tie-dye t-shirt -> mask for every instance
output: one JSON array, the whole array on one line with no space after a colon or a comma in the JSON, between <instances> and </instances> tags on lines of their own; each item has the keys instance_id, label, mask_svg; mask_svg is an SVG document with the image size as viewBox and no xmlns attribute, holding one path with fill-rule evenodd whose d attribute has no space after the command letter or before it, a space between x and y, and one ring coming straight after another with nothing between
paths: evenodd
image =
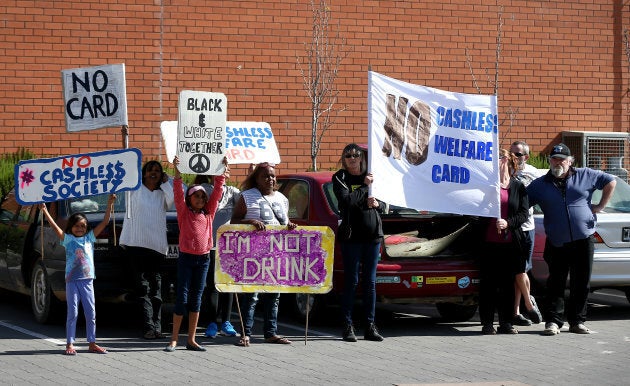
<instances>
[{"instance_id":1,"label":"tie-dye t-shirt","mask_svg":"<svg viewBox=\"0 0 630 386\"><path fill-rule=\"evenodd\" d=\"M77 237L70 234L66 234L61 244L66 250L66 282L84 279L95 279L93 252L93 247L96 240L93 232L91 229L87 234L81 237Z\"/></svg>"}]
</instances>

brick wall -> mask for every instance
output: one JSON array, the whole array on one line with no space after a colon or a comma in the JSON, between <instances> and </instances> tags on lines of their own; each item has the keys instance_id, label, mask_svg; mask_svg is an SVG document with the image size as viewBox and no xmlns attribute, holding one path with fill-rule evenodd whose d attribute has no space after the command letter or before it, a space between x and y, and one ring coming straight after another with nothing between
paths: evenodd
<instances>
[{"instance_id":1,"label":"brick wall","mask_svg":"<svg viewBox=\"0 0 630 386\"><path fill-rule=\"evenodd\" d=\"M22 1L4 0L0 5L0 151L7 153L23 146L43 157L122 147L119 127L69 134L65 128L60 70L125 62L130 129L129 146L141 148L146 158L166 160L159 129L161 120L176 120L178 92L184 89L224 92L229 100L228 121L268 121L275 133L283 161L279 172L306 170L310 164L310 106L296 61L311 37L312 17L309 0L222 1L106 0ZM628 132L630 128L628 89L630 63L624 52L623 29L630 27L630 8L621 1L560 0L556 1L500 1L504 19L499 77L500 135L503 145L520 138L530 143L533 152L547 151L563 130L612 131ZM457 92L477 93L466 58L467 49L480 91L492 94L499 10L495 1L450 0L436 1L379 1L331 0L332 24L346 39L350 51L339 71L337 84L341 92L338 105L346 108L326 135L318 159L320 168L336 168L339 152L347 142L367 142L367 68L404 81ZM508 111L517 112L511 129ZM237 176L245 170L237 168Z\"/></svg>"}]
</instances>

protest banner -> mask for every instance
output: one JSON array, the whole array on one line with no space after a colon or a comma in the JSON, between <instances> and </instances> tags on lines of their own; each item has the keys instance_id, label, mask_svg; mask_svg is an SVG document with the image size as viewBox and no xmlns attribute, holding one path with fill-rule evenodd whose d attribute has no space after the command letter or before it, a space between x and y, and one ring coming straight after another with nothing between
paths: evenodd
<instances>
[{"instance_id":1,"label":"protest banner","mask_svg":"<svg viewBox=\"0 0 630 386\"><path fill-rule=\"evenodd\" d=\"M179 168L182 173L210 175L221 175L224 169L223 160L225 156L225 129L227 113L227 97L222 93L185 90L180 92L178 110L178 129L176 153L180 161Z\"/></svg>"},{"instance_id":2,"label":"protest banner","mask_svg":"<svg viewBox=\"0 0 630 386\"><path fill-rule=\"evenodd\" d=\"M281 162L280 157L275 138L269 124L265 122L240 122L226 121L226 155L230 164L245 164L267 162L278 164ZM177 140L177 121L163 121L160 126L167 159L172 160L176 154Z\"/></svg>"},{"instance_id":3,"label":"protest banner","mask_svg":"<svg viewBox=\"0 0 630 386\"><path fill-rule=\"evenodd\" d=\"M495 95L473 95L450 92L403 82L369 71L368 122L369 169L374 175L374 181L371 187L371 195L390 204L421 210L492 217L500 217L498 153L498 134L497 101Z\"/></svg>"},{"instance_id":4,"label":"protest banner","mask_svg":"<svg viewBox=\"0 0 630 386\"><path fill-rule=\"evenodd\" d=\"M23 205L28 205L45 202L52 202L60 199L75 198L138 189L141 183L141 151L132 147L132 149L106 151L64 156L55 158L20 161L15 167L15 178L16 200Z\"/></svg>"},{"instance_id":5,"label":"protest banner","mask_svg":"<svg viewBox=\"0 0 630 386\"><path fill-rule=\"evenodd\" d=\"M329 292L332 288L333 259L334 255L334 232L327 226L301 226L292 231L283 226L266 226L266 231L257 231L253 225L237 225L225 224L218 229L216 242L218 259L215 264L215 281L217 289L222 292L267 292L290 293L307 293L320 294Z\"/></svg>"},{"instance_id":6,"label":"protest banner","mask_svg":"<svg viewBox=\"0 0 630 386\"><path fill-rule=\"evenodd\" d=\"M125 64L115 64L84 68L61 70L64 99L66 127L68 132L74 132L108 127L128 125L126 91Z\"/></svg>"}]
</instances>

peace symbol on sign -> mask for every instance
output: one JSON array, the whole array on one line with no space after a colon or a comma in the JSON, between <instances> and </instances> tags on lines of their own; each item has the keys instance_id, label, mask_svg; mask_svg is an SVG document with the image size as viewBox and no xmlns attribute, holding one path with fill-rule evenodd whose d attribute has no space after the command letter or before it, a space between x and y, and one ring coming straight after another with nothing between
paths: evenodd
<instances>
[{"instance_id":1,"label":"peace symbol on sign","mask_svg":"<svg viewBox=\"0 0 630 386\"><path fill-rule=\"evenodd\" d=\"M207 156L203 154L195 154L190 158L189 162L189 166L192 171L198 174L203 174L209 170L210 162Z\"/></svg>"}]
</instances>

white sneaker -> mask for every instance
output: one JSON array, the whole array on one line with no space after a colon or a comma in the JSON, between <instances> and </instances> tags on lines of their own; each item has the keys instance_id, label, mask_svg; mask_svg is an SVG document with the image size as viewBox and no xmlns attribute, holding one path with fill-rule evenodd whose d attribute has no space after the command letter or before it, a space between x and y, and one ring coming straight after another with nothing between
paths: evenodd
<instances>
[{"instance_id":1,"label":"white sneaker","mask_svg":"<svg viewBox=\"0 0 630 386\"><path fill-rule=\"evenodd\" d=\"M543 335L551 336L559 334L560 332L558 325L552 322L548 322L545 324L545 328L543 332Z\"/></svg>"},{"instance_id":2,"label":"white sneaker","mask_svg":"<svg viewBox=\"0 0 630 386\"><path fill-rule=\"evenodd\" d=\"M570 326L569 332L579 334L589 334L592 332L582 323L581 323L574 325Z\"/></svg>"}]
</instances>

